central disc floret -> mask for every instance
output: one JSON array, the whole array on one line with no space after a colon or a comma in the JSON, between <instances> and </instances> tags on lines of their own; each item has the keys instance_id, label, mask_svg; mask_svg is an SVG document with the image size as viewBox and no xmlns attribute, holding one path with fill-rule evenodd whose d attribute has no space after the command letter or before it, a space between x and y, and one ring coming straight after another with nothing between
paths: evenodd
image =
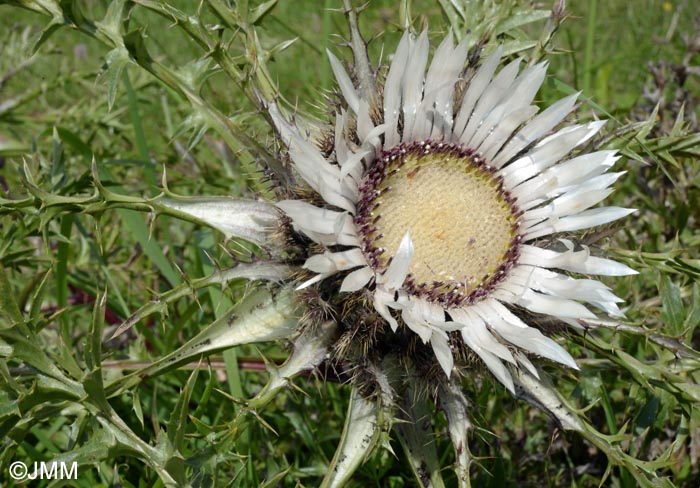
<instances>
[{"instance_id":1,"label":"central disc floret","mask_svg":"<svg viewBox=\"0 0 700 488\"><path fill-rule=\"evenodd\" d=\"M449 306L480 300L504 276L517 257L519 238L517 230L518 210L491 168L486 166L473 152L452 144L423 141L398 146L382 153L364 177L356 222L363 240L363 249L373 267L380 272L385 270L406 232L410 231L415 249L405 286L412 293Z\"/></svg>"}]
</instances>

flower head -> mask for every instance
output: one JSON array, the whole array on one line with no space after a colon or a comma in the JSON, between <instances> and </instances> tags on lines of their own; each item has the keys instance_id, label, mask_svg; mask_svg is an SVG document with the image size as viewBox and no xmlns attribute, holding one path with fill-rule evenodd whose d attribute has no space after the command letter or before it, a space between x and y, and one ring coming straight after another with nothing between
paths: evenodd
<instances>
[{"instance_id":1,"label":"flower head","mask_svg":"<svg viewBox=\"0 0 700 488\"><path fill-rule=\"evenodd\" d=\"M618 158L614 150L571 154L597 134L605 122L597 121L555 129L573 109L577 95L568 96L541 112L532 102L546 75L546 62L520 69L521 58L498 69L503 55L498 47L476 67L465 67L468 50L465 41L455 47L450 34L440 43L430 64L427 31L415 39L408 31L402 38L380 89L372 92L354 85L338 59L328 52L342 95L343 107L336 114L332 142L325 150L287 121L274 103L269 111L289 151L294 168L313 191L312 198L292 198L276 204L289 217L294 231L312 241L303 268L313 273L298 288L320 287L337 298L347 342L360 343L363 357L380 341L412 344L417 338L432 349L432 358L449 378L455 371L455 356L477 356L504 386L514 392L512 370L522 368L538 376L529 358L537 355L576 369L576 362L558 343L521 318L522 314L550 316L577 327L577 320L596 317L588 306L619 317L618 299L602 282L563 274L624 275L636 273L625 265L592 255L588 248L556 235L604 224L629 214L631 210L614 207L591 208L611 193L610 185L623 173L607 173ZM402 357L407 364L414 349L407 345Z\"/></svg>"},{"instance_id":2,"label":"flower head","mask_svg":"<svg viewBox=\"0 0 700 488\"><path fill-rule=\"evenodd\" d=\"M427 31L416 37L405 33L387 70L372 70L354 31L355 70L351 77L332 53L328 54L340 91L340 100L328 128L294 122L275 101L262 101L288 153L267 166L281 196L275 204L224 199L159 198L159 206L209 224L231 237L239 237L266 248L272 260L237 265L227 278L295 282L253 294L153 368L168 367L186 356L240 344L289 338L295 349L283 366L270 365L270 382L244 409L253 412L267 403L297 374L327 364L354 386L340 445L321 486L342 486L378 443L391 449L388 432L396 432L418 476L439 479L440 471L428 418L431 401L445 411L461 486L468 486L470 464L467 440L469 402L462 391L463 383L489 371L507 390L547 411L562 427L586 434L588 426L547 383L537 365L543 359L577 370L575 359L554 339L553 332L596 318L595 312L621 317L618 298L602 283L586 275L622 276L636 273L623 264L593 255L587 246L574 242L574 232L608 223L633 212L619 207L597 207L622 173L607 172L619 158L615 151L586 152L586 144L605 124L600 121L561 126L576 104L576 93L541 111L533 101L545 78L546 62L520 69L521 58L501 66L502 48L494 48L487 57L470 56L466 40L455 46L450 34L439 44L430 62Z\"/></svg>"}]
</instances>

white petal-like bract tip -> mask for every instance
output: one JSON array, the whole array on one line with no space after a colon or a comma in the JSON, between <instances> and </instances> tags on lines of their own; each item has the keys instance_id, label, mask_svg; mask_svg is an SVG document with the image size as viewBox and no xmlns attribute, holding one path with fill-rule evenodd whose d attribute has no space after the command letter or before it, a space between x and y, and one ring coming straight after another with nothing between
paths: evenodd
<instances>
[{"instance_id":1,"label":"white petal-like bract tip","mask_svg":"<svg viewBox=\"0 0 700 488\"><path fill-rule=\"evenodd\" d=\"M408 230L402 240L396 253L393 257L391 263L382 278L382 284L389 289L397 289L401 287L408 273L408 271L414 252L414 247Z\"/></svg>"},{"instance_id":2,"label":"white petal-like bract tip","mask_svg":"<svg viewBox=\"0 0 700 488\"><path fill-rule=\"evenodd\" d=\"M430 342L438 362L447 376L450 377L452 369L454 365L454 360L448 342L446 333L442 333L434 332L431 338Z\"/></svg>"},{"instance_id":3,"label":"white petal-like bract tip","mask_svg":"<svg viewBox=\"0 0 700 488\"><path fill-rule=\"evenodd\" d=\"M364 287L371 279L374 275L374 271L368 267L363 267L348 274L343 281L341 285L340 292L352 292L357 291Z\"/></svg>"},{"instance_id":4,"label":"white petal-like bract tip","mask_svg":"<svg viewBox=\"0 0 700 488\"><path fill-rule=\"evenodd\" d=\"M344 98L348 105L356 114L359 113L360 99L350 78L339 60L327 48L327 54L331 63L331 66L342 93Z\"/></svg>"}]
</instances>

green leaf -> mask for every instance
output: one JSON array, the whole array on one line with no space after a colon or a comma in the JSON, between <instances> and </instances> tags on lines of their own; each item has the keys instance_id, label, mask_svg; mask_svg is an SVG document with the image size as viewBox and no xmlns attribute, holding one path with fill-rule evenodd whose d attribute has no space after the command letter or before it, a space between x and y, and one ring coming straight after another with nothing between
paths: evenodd
<instances>
[{"instance_id":1,"label":"green leaf","mask_svg":"<svg viewBox=\"0 0 700 488\"><path fill-rule=\"evenodd\" d=\"M116 46L123 46L123 39L121 33L121 27L124 7L127 0L112 0L108 5L107 11L102 21L95 22L95 26L99 28L102 34L108 37L111 42Z\"/></svg>"},{"instance_id":2,"label":"green leaf","mask_svg":"<svg viewBox=\"0 0 700 488\"><path fill-rule=\"evenodd\" d=\"M2 263L0 263L0 313L9 317L11 321L10 324L0 320L0 327L5 328L10 328L17 324L23 324L24 320L16 300L16 294L11 284L10 284L8 275Z\"/></svg>"},{"instance_id":3,"label":"green leaf","mask_svg":"<svg viewBox=\"0 0 700 488\"><path fill-rule=\"evenodd\" d=\"M52 273L52 269L47 269L41 276L31 296L29 317L32 322L36 323L39 319L42 307L44 303L44 297L49 280Z\"/></svg>"},{"instance_id":4,"label":"green leaf","mask_svg":"<svg viewBox=\"0 0 700 488\"><path fill-rule=\"evenodd\" d=\"M68 303L68 255L70 247L70 237L73 226L74 218L74 214L65 214L60 221L60 234L64 239L59 242L56 257L55 271L56 303L59 308L65 308ZM60 319L61 327L61 331L64 341L68 342L69 330L68 318L62 315Z\"/></svg>"},{"instance_id":5,"label":"green leaf","mask_svg":"<svg viewBox=\"0 0 700 488\"><path fill-rule=\"evenodd\" d=\"M638 429L645 429L654 425L657 420L661 402L658 396L652 396L638 413L635 422Z\"/></svg>"},{"instance_id":6,"label":"green leaf","mask_svg":"<svg viewBox=\"0 0 700 488\"><path fill-rule=\"evenodd\" d=\"M174 268L170 260L166 257L160 244L151 239L150 232L141 215L129 210L118 210L117 212L134 237L139 243L146 254L154 263L164 276L171 286L177 286L181 281L180 275Z\"/></svg>"},{"instance_id":7,"label":"green leaf","mask_svg":"<svg viewBox=\"0 0 700 488\"><path fill-rule=\"evenodd\" d=\"M69 464L73 462L77 462L81 465L89 465L94 464L108 458L117 445L116 439L108 430L102 429L97 429L96 432L92 433L85 443L66 452L52 459L52 461L59 463L63 462Z\"/></svg>"},{"instance_id":8,"label":"green leaf","mask_svg":"<svg viewBox=\"0 0 700 488\"><path fill-rule=\"evenodd\" d=\"M184 445L184 438L186 431L190 400L199 369L197 367L190 375L188 381L182 389L175 407L171 413L167 426L167 434L171 444L177 452L182 452Z\"/></svg>"},{"instance_id":9,"label":"green leaf","mask_svg":"<svg viewBox=\"0 0 700 488\"><path fill-rule=\"evenodd\" d=\"M144 424L144 420L143 411L141 403L140 397L137 391L130 391L130 395L132 399L133 410L140 424L143 430Z\"/></svg>"},{"instance_id":10,"label":"green leaf","mask_svg":"<svg viewBox=\"0 0 700 488\"><path fill-rule=\"evenodd\" d=\"M31 152L31 147L19 141L12 139L8 137L7 138L3 137L4 138L0 138L0 157L15 157L24 155Z\"/></svg>"},{"instance_id":11,"label":"green leaf","mask_svg":"<svg viewBox=\"0 0 700 488\"><path fill-rule=\"evenodd\" d=\"M695 330L700 324L700 286L698 283L694 283L692 288L691 305L684 322L683 328L687 330L686 340L689 344L691 342Z\"/></svg>"},{"instance_id":12,"label":"green leaf","mask_svg":"<svg viewBox=\"0 0 700 488\"><path fill-rule=\"evenodd\" d=\"M452 29L455 32L460 32L462 24L467 20L467 15L463 8L458 3L447 0L438 0L443 13L448 19Z\"/></svg>"},{"instance_id":13,"label":"green leaf","mask_svg":"<svg viewBox=\"0 0 700 488\"><path fill-rule=\"evenodd\" d=\"M12 354L13 348L8 343L1 339L0 340L0 357L4 357L4 358L8 357ZM0 368L3 372L3 375L5 376L5 380L9 383L11 378L8 372L8 375L4 375L4 373L6 370L6 363L2 362L2 366Z\"/></svg>"},{"instance_id":14,"label":"green leaf","mask_svg":"<svg viewBox=\"0 0 700 488\"><path fill-rule=\"evenodd\" d=\"M664 275L660 292L662 304L662 318L669 329L674 335L679 335L682 333L685 319L684 308L681 299L679 287L667 276Z\"/></svg>"},{"instance_id":15,"label":"green leaf","mask_svg":"<svg viewBox=\"0 0 700 488\"><path fill-rule=\"evenodd\" d=\"M64 22L62 16L59 18L55 18L50 21L44 28L41 32L37 40L34 44L32 51L34 53L38 52L40 48L58 29L64 25Z\"/></svg>"},{"instance_id":16,"label":"green leaf","mask_svg":"<svg viewBox=\"0 0 700 488\"><path fill-rule=\"evenodd\" d=\"M85 360L88 368L95 369L100 368L101 364L102 338L102 334L106 309L107 297L106 289L102 294L98 294L95 299L87 343L85 349Z\"/></svg>"},{"instance_id":17,"label":"green leaf","mask_svg":"<svg viewBox=\"0 0 700 488\"><path fill-rule=\"evenodd\" d=\"M267 0L256 7L249 13L248 20L249 23L255 25L259 24L268 13L270 13L277 3L277 0Z\"/></svg>"},{"instance_id":18,"label":"green leaf","mask_svg":"<svg viewBox=\"0 0 700 488\"><path fill-rule=\"evenodd\" d=\"M508 17L504 20L498 23L495 30L496 34L508 33L510 31L522 26L542 20L548 19L551 14L551 10L525 10Z\"/></svg>"},{"instance_id":19,"label":"green leaf","mask_svg":"<svg viewBox=\"0 0 700 488\"><path fill-rule=\"evenodd\" d=\"M131 62L128 51L123 47L119 47L112 50L107 54L104 68L98 77L98 81L106 80L108 88L108 110L112 110L119 86L122 81L122 73L127 64Z\"/></svg>"}]
</instances>

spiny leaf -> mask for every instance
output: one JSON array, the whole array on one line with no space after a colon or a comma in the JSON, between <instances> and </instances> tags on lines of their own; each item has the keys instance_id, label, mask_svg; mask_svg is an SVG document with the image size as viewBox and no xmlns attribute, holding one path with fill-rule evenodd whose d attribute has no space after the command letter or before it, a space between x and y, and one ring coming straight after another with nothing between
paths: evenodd
<instances>
[{"instance_id":1,"label":"spiny leaf","mask_svg":"<svg viewBox=\"0 0 700 488\"><path fill-rule=\"evenodd\" d=\"M75 447L69 451L52 459L53 462L69 464L75 462L81 465L90 465L95 463L110 456L110 452L118 446L115 438L108 430L102 429L97 429L82 445Z\"/></svg>"},{"instance_id":2,"label":"spiny leaf","mask_svg":"<svg viewBox=\"0 0 700 488\"><path fill-rule=\"evenodd\" d=\"M228 310L218 319L208 325L198 334L178 349L160 359L145 369L136 372L131 376L157 375L204 355L242 344L269 341L291 337L298 324L297 310L298 306L295 300L294 293L290 288L284 288L274 295L263 289L253 291L239 303Z\"/></svg>"},{"instance_id":3,"label":"spiny leaf","mask_svg":"<svg viewBox=\"0 0 700 488\"><path fill-rule=\"evenodd\" d=\"M545 379L538 379L526 372L521 371L513 377L516 381L516 392L519 397L524 399L533 404L553 417L564 429L577 431L581 431L583 428L581 421L577 414L570 408L566 404L557 392L548 383Z\"/></svg>"},{"instance_id":4,"label":"spiny leaf","mask_svg":"<svg viewBox=\"0 0 700 488\"><path fill-rule=\"evenodd\" d=\"M444 483L441 472L441 465L439 460L435 443L435 435L432 425L432 412L427 397L419 392L415 380L412 380L404 395L402 407L401 421L396 425L396 430L403 449L408 458L415 480L421 488L444 488Z\"/></svg>"},{"instance_id":5,"label":"spiny leaf","mask_svg":"<svg viewBox=\"0 0 700 488\"><path fill-rule=\"evenodd\" d=\"M223 270L217 270L208 276L185 282L155 298L135 312L124 322L119 327L110 338L115 338L131 328L135 323L156 312L166 313L168 305L179 299L194 293L199 289L210 286L218 285L225 288L232 280L239 279L280 281L288 275L289 271L287 266L274 263L260 262L242 263L234 267Z\"/></svg>"},{"instance_id":6,"label":"spiny leaf","mask_svg":"<svg viewBox=\"0 0 700 488\"><path fill-rule=\"evenodd\" d=\"M468 443L468 434L472 427L468 414L469 405L459 386L451 382L446 385L441 385L440 396L441 407L445 411L448 422L448 428L455 452L455 472L457 476L458 484L459 488L470 488L470 473L471 457Z\"/></svg>"},{"instance_id":7,"label":"spiny leaf","mask_svg":"<svg viewBox=\"0 0 700 488\"><path fill-rule=\"evenodd\" d=\"M327 322L312 330L304 333L294 340L294 350L285 363L280 368L268 363L268 370L270 374L269 381L256 397L249 401L246 408L250 410L259 409L275 398L279 390L287 386L292 378L304 371L314 370L328 355L331 342L336 333L337 329L335 322Z\"/></svg>"},{"instance_id":8,"label":"spiny leaf","mask_svg":"<svg viewBox=\"0 0 700 488\"><path fill-rule=\"evenodd\" d=\"M378 439L380 430L377 425L379 416L379 402L364 398L355 386L352 391L346 420L339 445L320 488L335 488L344 486L355 471L368 456Z\"/></svg>"},{"instance_id":9,"label":"spiny leaf","mask_svg":"<svg viewBox=\"0 0 700 488\"><path fill-rule=\"evenodd\" d=\"M125 67L131 62L128 51L123 47L119 47L110 51L106 56L105 66L99 76L97 81L106 80L108 87L107 93L108 95L108 110L112 110L118 89L122 79L122 74Z\"/></svg>"},{"instance_id":10,"label":"spiny leaf","mask_svg":"<svg viewBox=\"0 0 700 488\"><path fill-rule=\"evenodd\" d=\"M182 389L175 407L171 413L167 428L167 434L171 444L175 450L182 453L184 446L184 438L186 430L189 410L189 404L193 389L198 373L198 367L190 375L186 383Z\"/></svg>"},{"instance_id":11,"label":"spiny leaf","mask_svg":"<svg viewBox=\"0 0 700 488\"><path fill-rule=\"evenodd\" d=\"M123 46L123 41L121 33L121 27L124 7L127 0L114 0L109 3L106 14L102 20L94 23L101 30L103 34L107 36L115 46Z\"/></svg>"}]
</instances>

